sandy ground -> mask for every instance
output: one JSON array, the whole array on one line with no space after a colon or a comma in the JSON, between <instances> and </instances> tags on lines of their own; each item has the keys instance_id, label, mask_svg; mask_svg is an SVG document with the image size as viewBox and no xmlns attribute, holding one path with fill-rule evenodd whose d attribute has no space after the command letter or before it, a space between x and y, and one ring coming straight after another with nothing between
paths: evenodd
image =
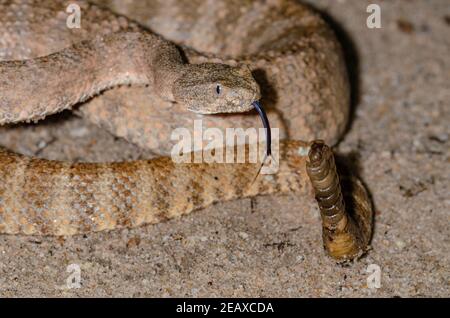
<instances>
[{"instance_id":1,"label":"sandy ground","mask_svg":"<svg viewBox=\"0 0 450 318\"><path fill-rule=\"evenodd\" d=\"M364 297L450 296L449 236L450 232L449 166L450 78L450 6L447 0L378 1L382 9L382 29L366 28L366 7L371 1L352 0L326 1L311 1L334 26L346 49L353 86L353 119L347 133L338 147L340 153L350 158L370 189L376 208L376 224L371 253L356 264L342 268L325 256L322 250L318 211L313 205L300 215L298 207L305 205L293 196L260 198L219 204L178 220L143 228L62 239L0 235L0 296L268 296L309 297L313 296ZM114 160L144 157L148 154L70 114L62 114L40 123L1 130L0 143L20 152L51 158L75 160ZM69 289L66 285L69 264L78 264L81 269L81 285L79 289ZM381 288L367 287L368 269L369 264L378 265L381 271Z\"/></svg>"}]
</instances>

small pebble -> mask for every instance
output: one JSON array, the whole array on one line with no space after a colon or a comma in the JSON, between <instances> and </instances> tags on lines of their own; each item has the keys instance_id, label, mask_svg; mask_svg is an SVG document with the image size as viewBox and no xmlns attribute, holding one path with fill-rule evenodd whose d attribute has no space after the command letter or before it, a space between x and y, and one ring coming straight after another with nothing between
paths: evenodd
<instances>
[{"instance_id":1,"label":"small pebble","mask_svg":"<svg viewBox=\"0 0 450 318\"><path fill-rule=\"evenodd\" d=\"M245 240L248 239L249 235L248 234L244 232L240 232L239 235L240 238Z\"/></svg>"},{"instance_id":2,"label":"small pebble","mask_svg":"<svg viewBox=\"0 0 450 318\"><path fill-rule=\"evenodd\" d=\"M405 242L400 240L396 240L395 243L398 249L401 250L406 246L406 243Z\"/></svg>"}]
</instances>

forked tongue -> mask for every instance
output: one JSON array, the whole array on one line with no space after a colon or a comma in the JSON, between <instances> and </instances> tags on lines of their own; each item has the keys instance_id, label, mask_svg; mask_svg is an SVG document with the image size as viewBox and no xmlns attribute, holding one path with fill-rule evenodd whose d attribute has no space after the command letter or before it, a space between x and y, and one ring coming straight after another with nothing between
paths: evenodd
<instances>
[{"instance_id":1,"label":"forked tongue","mask_svg":"<svg viewBox=\"0 0 450 318\"><path fill-rule=\"evenodd\" d=\"M261 105L259 101L255 101L251 104L256 110L258 113L262 121L266 134L266 157L270 157L272 153L271 146L271 131L270 124L265 111Z\"/></svg>"},{"instance_id":2,"label":"forked tongue","mask_svg":"<svg viewBox=\"0 0 450 318\"><path fill-rule=\"evenodd\" d=\"M266 134L266 151L265 156L252 183L254 182L260 173L262 168L267 162L268 159L272 159L271 129L269 121L265 111L261 105L262 104L258 101L254 101L251 105L255 108L259 115L262 121Z\"/></svg>"}]
</instances>

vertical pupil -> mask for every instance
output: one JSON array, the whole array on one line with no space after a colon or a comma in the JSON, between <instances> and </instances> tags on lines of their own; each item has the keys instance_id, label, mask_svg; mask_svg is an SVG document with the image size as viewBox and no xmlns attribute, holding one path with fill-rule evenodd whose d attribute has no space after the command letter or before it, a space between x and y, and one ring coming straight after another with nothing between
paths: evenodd
<instances>
[{"instance_id":1,"label":"vertical pupil","mask_svg":"<svg viewBox=\"0 0 450 318\"><path fill-rule=\"evenodd\" d=\"M218 85L217 84L216 89L217 94L220 94L221 92L221 87L222 86Z\"/></svg>"}]
</instances>

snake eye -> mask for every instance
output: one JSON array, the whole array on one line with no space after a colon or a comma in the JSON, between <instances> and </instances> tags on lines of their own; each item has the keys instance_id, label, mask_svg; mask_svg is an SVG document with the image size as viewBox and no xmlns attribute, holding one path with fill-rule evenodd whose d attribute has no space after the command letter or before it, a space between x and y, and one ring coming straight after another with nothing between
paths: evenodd
<instances>
[{"instance_id":1,"label":"snake eye","mask_svg":"<svg viewBox=\"0 0 450 318\"><path fill-rule=\"evenodd\" d=\"M220 84L219 83L216 87L216 91L217 95L220 95L222 90L222 88Z\"/></svg>"}]
</instances>

